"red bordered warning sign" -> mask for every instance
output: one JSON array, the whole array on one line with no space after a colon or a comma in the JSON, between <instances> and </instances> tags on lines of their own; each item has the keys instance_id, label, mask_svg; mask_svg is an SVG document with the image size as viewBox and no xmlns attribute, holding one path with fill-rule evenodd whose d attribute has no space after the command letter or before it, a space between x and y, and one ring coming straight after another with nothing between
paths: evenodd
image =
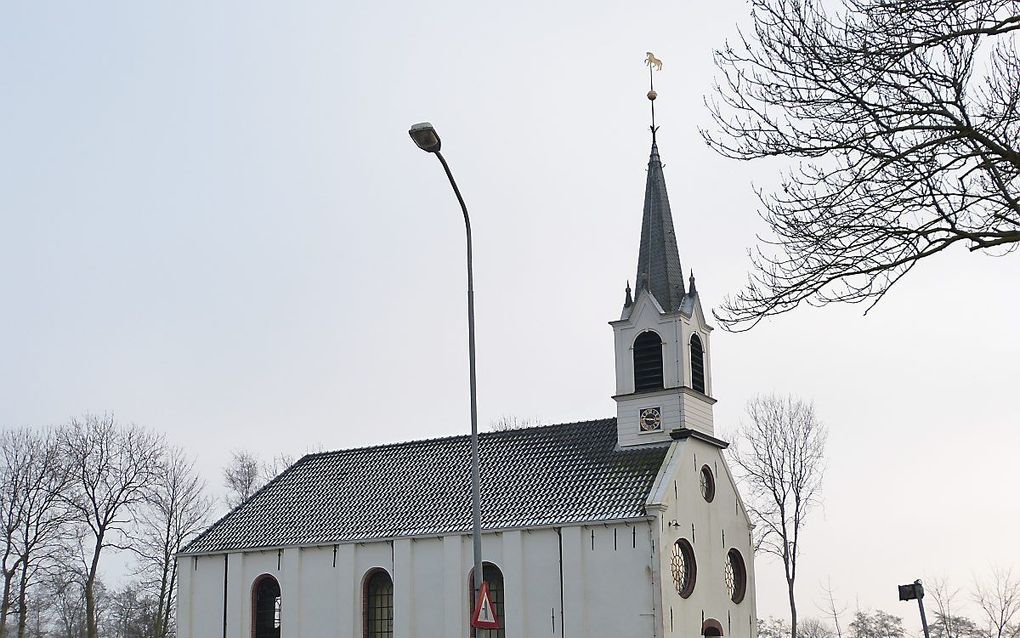
<instances>
[{"instance_id":1,"label":"red bordered warning sign","mask_svg":"<svg viewBox=\"0 0 1020 638\"><path fill-rule=\"evenodd\" d=\"M496 613L495 608L492 602L487 582L483 581L478 599L472 615L471 623L472 627L486 629L499 629L500 625Z\"/></svg>"}]
</instances>

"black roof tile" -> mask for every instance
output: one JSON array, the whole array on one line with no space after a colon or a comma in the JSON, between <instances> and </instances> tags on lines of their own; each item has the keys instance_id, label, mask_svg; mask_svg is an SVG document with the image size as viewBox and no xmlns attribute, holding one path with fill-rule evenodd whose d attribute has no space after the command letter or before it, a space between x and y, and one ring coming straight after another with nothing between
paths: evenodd
<instances>
[{"instance_id":1,"label":"black roof tile","mask_svg":"<svg viewBox=\"0 0 1020 638\"><path fill-rule=\"evenodd\" d=\"M464 532L471 527L470 475L470 437L460 436L314 454L304 457L190 543L181 554L200 554L245 549L324 544L386 538ZM624 519L645 516L644 504L668 448L660 445L618 450L615 418L480 434L482 525L486 530Z\"/></svg>"}]
</instances>

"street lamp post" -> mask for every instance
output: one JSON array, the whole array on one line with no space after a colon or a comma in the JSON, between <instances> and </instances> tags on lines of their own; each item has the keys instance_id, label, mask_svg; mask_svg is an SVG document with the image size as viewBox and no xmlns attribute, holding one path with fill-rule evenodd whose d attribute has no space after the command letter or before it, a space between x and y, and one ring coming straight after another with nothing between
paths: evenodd
<instances>
[{"instance_id":1,"label":"street lamp post","mask_svg":"<svg viewBox=\"0 0 1020 638\"><path fill-rule=\"evenodd\" d=\"M474 584L475 600L480 596L483 579L483 571L481 555L481 527L479 457L476 391L474 311L473 288L472 241L470 219L466 205L448 165L440 151L441 141L433 126L428 121L411 126L409 134L417 146L427 152L435 154L441 163L461 207L465 224L467 252L467 295L468 317L470 398L471 433L471 473L473 537Z\"/></svg>"}]
</instances>

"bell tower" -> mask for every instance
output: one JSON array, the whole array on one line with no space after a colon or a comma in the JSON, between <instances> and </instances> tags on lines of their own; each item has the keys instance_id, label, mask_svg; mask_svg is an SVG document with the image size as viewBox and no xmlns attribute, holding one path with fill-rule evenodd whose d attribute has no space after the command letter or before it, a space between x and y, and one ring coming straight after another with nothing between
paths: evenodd
<instances>
[{"instance_id":1,"label":"bell tower","mask_svg":"<svg viewBox=\"0 0 1020 638\"><path fill-rule=\"evenodd\" d=\"M710 334L711 330L701 306L693 274L685 286L674 227L656 137L657 128L654 121L654 101L657 97L654 88L647 93L652 106L652 145L648 165L637 271L634 291L627 285L621 319L611 322L615 339L616 389L618 444L623 447L670 441L671 430L688 428L714 437ZM661 63L649 53L648 63L651 77L653 66L661 67Z\"/></svg>"}]
</instances>

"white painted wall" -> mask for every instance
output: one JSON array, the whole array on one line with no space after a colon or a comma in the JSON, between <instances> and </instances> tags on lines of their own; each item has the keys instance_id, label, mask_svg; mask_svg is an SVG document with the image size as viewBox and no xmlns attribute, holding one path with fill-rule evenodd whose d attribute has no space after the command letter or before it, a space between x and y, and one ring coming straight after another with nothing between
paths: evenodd
<instances>
[{"instance_id":1,"label":"white painted wall","mask_svg":"<svg viewBox=\"0 0 1020 638\"><path fill-rule=\"evenodd\" d=\"M334 567L332 546L229 553L227 563L227 638L251 638L252 586L261 574L270 573L281 583L283 638L312 638L362 636L361 601L363 576L378 566L390 572L394 583L394 638L420 638L468 636L469 579L472 557L470 535L457 535L338 545ZM483 535L483 557L503 570L505 591L505 624L508 636L589 637L652 636L654 620L652 608L655 597L651 584L653 527L649 519L626 523L585 525L492 533ZM223 635L224 555L179 558L182 575L180 586L180 638L216 638Z\"/></svg>"},{"instance_id":2,"label":"white painted wall","mask_svg":"<svg viewBox=\"0 0 1020 638\"><path fill-rule=\"evenodd\" d=\"M755 584L750 522L721 451L718 447L689 437L673 445L666 462L666 467L648 502L648 510L656 513L658 520L654 527L658 559L656 567L661 577L662 637L701 635L703 618L714 618L721 623L725 635L741 638L756 638ZM673 543L680 538L685 538L693 545L697 566L696 584L690 598L682 599L674 587L670 562ZM730 548L736 548L743 557L747 573L747 592L740 604L730 601L724 579L726 558ZM716 492L712 503L705 502L700 489L700 471L707 464L715 476Z\"/></svg>"}]
</instances>

